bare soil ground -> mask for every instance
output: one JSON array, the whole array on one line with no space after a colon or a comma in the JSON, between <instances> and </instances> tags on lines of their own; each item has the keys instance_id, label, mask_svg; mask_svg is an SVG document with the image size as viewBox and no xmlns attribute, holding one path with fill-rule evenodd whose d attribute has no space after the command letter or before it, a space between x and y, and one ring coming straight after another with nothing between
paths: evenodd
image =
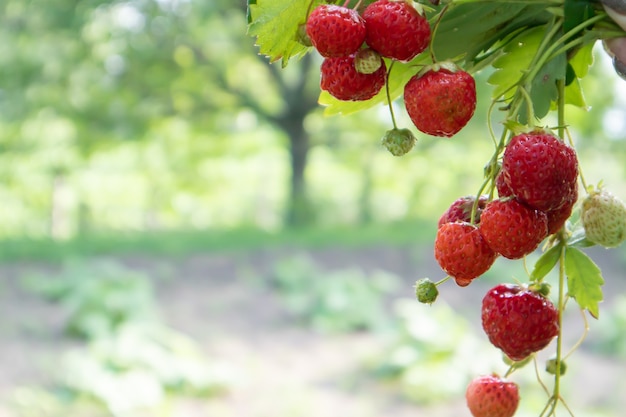
<instances>
[{"instance_id":1,"label":"bare soil ground","mask_svg":"<svg viewBox=\"0 0 626 417\"><path fill-rule=\"evenodd\" d=\"M171 406L167 415L174 417L338 417L426 416L447 417L469 416L462 399L434 407L424 408L401 398L392 388L361 377L359 370L365 360L381 347L380 341L370 333L334 335L321 334L299 326L264 279L277 260L300 252L285 250L234 254L206 254L175 260L133 257L118 260L126 265L147 272L154 277L162 319L170 326L193 337L211 357L219 358L237 369L237 381L230 392L214 400L182 400ZM37 264L0 265L0 417L18 417L12 406L18 387L47 383L58 357L74 343L62 335L63 310L21 289L20 278L30 271L53 271L55 267ZM436 277L442 275L429 252L412 248L368 248L364 249L327 249L308 252L322 269L333 270L357 266L365 271L384 270L400 276L404 283L393 297L411 297L414 279L425 276ZM577 352L573 373L572 405L588 408L610 405L615 410L626 409L625 362L592 354L584 349ZM442 289L442 298L468 317L478 330L476 309L489 284L476 282L463 290L449 283ZM610 257L610 252L599 250L591 254L602 267L607 283L605 290L607 306L618 295L626 292L623 261ZM158 279L162 275L175 279Z\"/></svg>"}]
</instances>

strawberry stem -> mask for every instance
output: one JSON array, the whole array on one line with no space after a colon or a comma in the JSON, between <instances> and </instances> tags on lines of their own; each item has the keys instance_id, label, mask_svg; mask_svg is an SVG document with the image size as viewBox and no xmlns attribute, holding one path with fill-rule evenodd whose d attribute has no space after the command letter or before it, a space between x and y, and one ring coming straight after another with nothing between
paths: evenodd
<instances>
[{"instance_id":1,"label":"strawberry stem","mask_svg":"<svg viewBox=\"0 0 626 417\"><path fill-rule=\"evenodd\" d=\"M395 60L391 60L387 74L387 81L385 82L386 96L389 109L392 121L393 127L395 129L397 129L397 125L394 112L393 110L393 106L390 94L389 85L389 81L391 73L392 70L395 62Z\"/></svg>"},{"instance_id":2,"label":"strawberry stem","mask_svg":"<svg viewBox=\"0 0 626 417\"><path fill-rule=\"evenodd\" d=\"M451 278L449 275L444 278L434 283L435 286L438 286L449 280Z\"/></svg>"},{"instance_id":3,"label":"strawberry stem","mask_svg":"<svg viewBox=\"0 0 626 417\"><path fill-rule=\"evenodd\" d=\"M588 334L589 330L589 326L585 312L585 310L581 309L580 310L581 314L584 325L584 329L582 334L578 341L577 341L566 355L564 355L563 360L566 360L574 351L578 349L586 338Z\"/></svg>"},{"instance_id":4,"label":"strawberry stem","mask_svg":"<svg viewBox=\"0 0 626 417\"><path fill-rule=\"evenodd\" d=\"M578 175L580 179L582 185L586 192L588 193L588 187L582 169L582 168L579 164L578 171ZM574 143L571 135L569 131L569 129L565 128L565 130L570 146L574 147Z\"/></svg>"},{"instance_id":5,"label":"strawberry stem","mask_svg":"<svg viewBox=\"0 0 626 417\"><path fill-rule=\"evenodd\" d=\"M557 79L557 86L558 93L557 106L558 130L558 135L561 140L565 140L565 80L561 79Z\"/></svg>"},{"instance_id":6,"label":"strawberry stem","mask_svg":"<svg viewBox=\"0 0 626 417\"><path fill-rule=\"evenodd\" d=\"M560 370L562 359L562 330L565 293L565 263L566 245L564 241L561 250L559 262L558 295L557 305L558 315L558 322L559 326L557 336L556 356L555 363L556 370ZM561 372L555 372L555 378L552 398L554 401L550 415L553 414L556 407L556 399L560 399L560 382Z\"/></svg>"},{"instance_id":7,"label":"strawberry stem","mask_svg":"<svg viewBox=\"0 0 626 417\"><path fill-rule=\"evenodd\" d=\"M305 21L308 20L309 14L310 16L311 11L314 1L315 0L310 0L310 1L307 8L306 16Z\"/></svg>"},{"instance_id":8,"label":"strawberry stem","mask_svg":"<svg viewBox=\"0 0 626 417\"><path fill-rule=\"evenodd\" d=\"M437 31L444 15L449 8L449 4L446 4L442 9L439 14L433 26L431 33L431 38L429 44L429 52L432 62L434 63L438 62L436 56L434 52L434 40L436 36Z\"/></svg>"}]
</instances>

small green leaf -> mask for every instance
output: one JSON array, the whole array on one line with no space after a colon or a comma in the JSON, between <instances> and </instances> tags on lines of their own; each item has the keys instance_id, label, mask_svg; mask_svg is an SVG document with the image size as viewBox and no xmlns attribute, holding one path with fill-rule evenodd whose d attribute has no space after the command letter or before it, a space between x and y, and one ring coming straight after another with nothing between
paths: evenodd
<instances>
[{"instance_id":1,"label":"small green leaf","mask_svg":"<svg viewBox=\"0 0 626 417\"><path fill-rule=\"evenodd\" d=\"M504 94L511 91L514 86L519 83L524 71L528 68L545 33L545 28L538 27L533 29L523 31L503 48L503 54L494 61L493 66L495 71L489 78L487 82L495 86L493 93L493 98L498 98Z\"/></svg>"},{"instance_id":2,"label":"small green leaf","mask_svg":"<svg viewBox=\"0 0 626 417\"><path fill-rule=\"evenodd\" d=\"M563 53L548 61L540 70L532 81L530 95L532 100L535 117L540 119L546 116L550 109L552 102L556 101L558 96L558 91L556 81L565 79L566 67L566 55ZM523 114L520 114L520 119L524 120ZM526 109L522 107L522 113Z\"/></svg>"},{"instance_id":3,"label":"small green leaf","mask_svg":"<svg viewBox=\"0 0 626 417\"><path fill-rule=\"evenodd\" d=\"M260 47L260 53L266 55L273 62L282 59L282 67L286 66L289 59L306 53L309 49L297 41L296 36L299 25L305 23L309 8L310 0L250 0L248 4L248 34L257 38L256 44ZM315 0L311 6L313 8L322 1Z\"/></svg>"},{"instance_id":4,"label":"small green leaf","mask_svg":"<svg viewBox=\"0 0 626 417\"><path fill-rule=\"evenodd\" d=\"M568 290L569 295L574 298L582 309L587 309L594 318L599 318L599 308L598 304L603 300L603 296L601 287L604 283L600 268L583 252L577 248L567 247L565 257L565 271L567 276Z\"/></svg>"},{"instance_id":5,"label":"small green leaf","mask_svg":"<svg viewBox=\"0 0 626 417\"><path fill-rule=\"evenodd\" d=\"M530 277L532 281L541 281L554 267L557 263L560 257L562 246L562 244L557 244L559 245L554 246L544 253L536 262L533 270Z\"/></svg>"}]
</instances>

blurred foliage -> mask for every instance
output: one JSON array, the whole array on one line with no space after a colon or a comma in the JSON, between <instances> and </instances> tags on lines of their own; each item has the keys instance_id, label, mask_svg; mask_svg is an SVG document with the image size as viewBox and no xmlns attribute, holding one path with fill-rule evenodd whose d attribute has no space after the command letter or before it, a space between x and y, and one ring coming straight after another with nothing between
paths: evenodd
<instances>
[{"instance_id":1,"label":"blurred foliage","mask_svg":"<svg viewBox=\"0 0 626 417\"><path fill-rule=\"evenodd\" d=\"M285 71L259 57L246 31L245 4L227 1L130 0L48 1L6 0L0 4L0 199L0 238L30 237L58 239L133 231L212 229L246 226L275 230L285 225L285 208L289 200L290 138L278 122L294 100L318 94L318 76L313 70L297 96L305 69L304 62L293 62ZM481 168L490 156L492 145L486 127L490 90L487 73L477 76L480 95L475 118L453 141L420 136L417 148L404 158L393 158L380 146L380 138L391 122L387 109L382 106L348 117L324 117L321 105L309 112L302 121L310 139L305 178L316 225L360 224L370 221L385 222L412 219L433 221L457 196L474 193L481 182ZM624 188L625 169L623 84L608 65L593 65L591 75L583 80L590 111L571 108L570 128L583 156L586 176L591 183L603 178L612 189ZM400 126L412 126L400 107L396 113Z\"/></svg>"},{"instance_id":2,"label":"blurred foliage","mask_svg":"<svg viewBox=\"0 0 626 417\"><path fill-rule=\"evenodd\" d=\"M310 258L301 255L280 261L275 265L270 278L287 308L307 325L318 331L329 332L345 332L367 330L379 330L389 325L389 314L385 307L384 297L398 287L401 279L389 273L378 271L368 275L356 268L343 270L321 271Z\"/></svg>"},{"instance_id":3,"label":"blurred foliage","mask_svg":"<svg viewBox=\"0 0 626 417\"><path fill-rule=\"evenodd\" d=\"M178 332L160 325L141 325L134 323L123 326L114 336L95 340L86 347L68 352L62 359L57 390L65 391L70 400L87 399L101 405L113 416L123 416L140 409L151 409L162 406L168 395L209 397L224 393L233 384L235 377L233 369L228 365L215 360L209 362L194 341Z\"/></svg>"},{"instance_id":4,"label":"blurred foliage","mask_svg":"<svg viewBox=\"0 0 626 417\"><path fill-rule=\"evenodd\" d=\"M594 325L592 331L593 337L589 337L585 343L595 351L602 354L626 359L626 294L621 294L616 297L609 308L604 308L602 313L603 315L602 320L598 320Z\"/></svg>"},{"instance_id":5,"label":"blurred foliage","mask_svg":"<svg viewBox=\"0 0 626 417\"><path fill-rule=\"evenodd\" d=\"M439 300L429 306L420 304L413 300L400 299L395 303L394 316L395 326L388 336L389 341L386 349L368 365L373 376L393 385L406 398L422 404L433 404L451 399L462 395L469 381L476 375L503 368L502 362L486 339L481 337L464 316L455 311L443 301Z\"/></svg>"},{"instance_id":6,"label":"blurred foliage","mask_svg":"<svg viewBox=\"0 0 626 417\"><path fill-rule=\"evenodd\" d=\"M125 268L114 262L93 262L75 261L66 263L57 276L44 275L27 277L24 282L27 289L42 296L49 301L57 303L67 311L66 331L69 335L88 340L104 337L109 337L117 333L120 327L129 322L151 322L155 320L156 311L153 290L149 277L141 273Z\"/></svg>"},{"instance_id":7,"label":"blurred foliage","mask_svg":"<svg viewBox=\"0 0 626 417\"><path fill-rule=\"evenodd\" d=\"M62 262L67 258L85 258L107 255L138 254L174 257L207 252L236 252L295 247L304 249L340 245L344 247L362 247L374 245L401 246L416 244L431 244L436 224L417 220L382 223L370 223L363 225L348 225L332 227L308 227L295 230L283 229L276 231L268 231L252 227L248 228L243 227L225 230L203 231L194 230L184 231L165 231L146 233L142 232L111 234L64 240L18 238L10 240L0 241L0 261L7 262L23 260L42 260L54 263Z\"/></svg>"},{"instance_id":8,"label":"blurred foliage","mask_svg":"<svg viewBox=\"0 0 626 417\"><path fill-rule=\"evenodd\" d=\"M87 343L64 354L54 372L54 383L48 394L34 390L29 394L47 398L46 402L54 412L42 416L57 416L58 408L78 409L90 405L103 407L110 416L128 416L139 410L160 407L169 395L206 397L224 393L235 380L235 374L230 365L206 358L199 345L192 339L162 324L158 316L150 277L114 262L76 261L66 263L57 275L27 276L23 281L26 288L55 303L65 310L65 328L68 334L82 339ZM17 406L27 410L29 402Z\"/></svg>"}]
</instances>

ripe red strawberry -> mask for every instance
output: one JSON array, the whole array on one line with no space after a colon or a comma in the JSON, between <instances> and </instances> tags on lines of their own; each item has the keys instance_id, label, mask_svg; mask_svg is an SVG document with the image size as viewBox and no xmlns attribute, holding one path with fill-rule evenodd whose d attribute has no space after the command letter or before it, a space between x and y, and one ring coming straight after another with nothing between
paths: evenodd
<instances>
[{"instance_id":1,"label":"ripe red strawberry","mask_svg":"<svg viewBox=\"0 0 626 417\"><path fill-rule=\"evenodd\" d=\"M509 259L518 259L535 250L547 235L547 217L545 213L530 207L514 199L493 200L486 206L481 215L480 231L485 240L494 251Z\"/></svg>"},{"instance_id":2,"label":"ripe red strawberry","mask_svg":"<svg viewBox=\"0 0 626 417\"><path fill-rule=\"evenodd\" d=\"M306 32L312 44L323 57L340 57L349 55L357 51L361 46L365 40L366 30L364 21L357 11L349 8L331 4L322 4L315 9L308 17L306 25Z\"/></svg>"},{"instance_id":3,"label":"ripe red strawberry","mask_svg":"<svg viewBox=\"0 0 626 417\"><path fill-rule=\"evenodd\" d=\"M452 71L442 68L438 70L428 70L423 75L417 74L409 80L404 89L404 99L407 112L417 129L424 133L435 136L450 137L460 131L469 121L473 115L476 107L476 91L475 82L472 76L463 70Z\"/></svg>"},{"instance_id":4,"label":"ripe red strawberry","mask_svg":"<svg viewBox=\"0 0 626 417\"><path fill-rule=\"evenodd\" d=\"M468 223L457 222L443 224L438 230L436 237L434 249L435 258L443 270L449 275L454 278L459 286L465 286L488 270L495 261L497 254L490 248L482 237L477 227Z\"/></svg>"},{"instance_id":5,"label":"ripe red strawberry","mask_svg":"<svg viewBox=\"0 0 626 417\"><path fill-rule=\"evenodd\" d=\"M513 137L507 146L503 155L502 170L505 182L517 198L531 206L543 211L549 211L561 208L576 186L578 171L578 162L574 149L547 132L539 130L529 133L520 134Z\"/></svg>"},{"instance_id":6,"label":"ripe red strawberry","mask_svg":"<svg viewBox=\"0 0 626 417\"><path fill-rule=\"evenodd\" d=\"M559 329L558 318L558 311L549 299L538 293L514 284L500 284L489 291L483 298L481 318L483 328L492 344L500 349L512 360L519 361L545 348L558 333Z\"/></svg>"},{"instance_id":7,"label":"ripe red strawberry","mask_svg":"<svg viewBox=\"0 0 626 417\"><path fill-rule=\"evenodd\" d=\"M572 213L574 205L576 204L578 197L578 188L574 187L571 191L570 195L566 198L566 202L561 208L554 210L546 212L547 216L548 224L548 235L551 235L557 232L565 223Z\"/></svg>"},{"instance_id":8,"label":"ripe red strawberry","mask_svg":"<svg viewBox=\"0 0 626 417\"><path fill-rule=\"evenodd\" d=\"M378 0L367 7L363 13L366 30L366 44L383 56L401 61L409 61L427 48L430 41L431 31L427 19L423 16L411 5L405 1Z\"/></svg>"},{"instance_id":9,"label":"ripe red strawberry","mask_svg":"<svg viewBox=\"0 0 626 417\"><path fill-rule=\"evenodd\" d=\"M381 58L382 64L378 70L370 74L363 74L356 71L355 64L355 54L346 57L332 58L326 58L321 65L321 89L329 92L331 95L340 100L351 101L360 101L367 100L375 96L385 84L387 74L385 65Z\"/></svg>"},{"instance_id":10,"label":"ripe red strawberry","mask_svg":"<svg viewBox=\"0 0 626 417\"><path fill-rule=\"evenodd\" d=\"M471 217L471 212L476 199L475 196L466 196L460 198L453 202L451 206L443 213L438 222L438 227L441 227L443 224L458 221L470 223ZM479 198L476 210L474 224L479 224L481 214L488 201L488 196L484 195Z\"/></svg>"},{"instance_id":11,"label":"ripe red strawberry","mask_svg":"<svg viewBox=\"0 0 626 417\"><path fill-rule=\"evenodd\" d=\"M471 413L475 417L512 417L515 413L519 404L519 386L513 382L505 380L494 374L490 375L479 376L471 381L466 390L466 401Z\"/></svg>"},{"instance_id":12,"label":"ripe red strawberry","mask_svg":"<svg viewBox=\"0 0 626 417\"><path fill-rule=\"evenodd\" d=\"M506 183L505 184L504 177L502 171L500 171L497 176L496 179L496 188L498 192L499 197L501 198L510 197L514 197L512 190L510 189Z\"/></svg>"}]
</instances>

